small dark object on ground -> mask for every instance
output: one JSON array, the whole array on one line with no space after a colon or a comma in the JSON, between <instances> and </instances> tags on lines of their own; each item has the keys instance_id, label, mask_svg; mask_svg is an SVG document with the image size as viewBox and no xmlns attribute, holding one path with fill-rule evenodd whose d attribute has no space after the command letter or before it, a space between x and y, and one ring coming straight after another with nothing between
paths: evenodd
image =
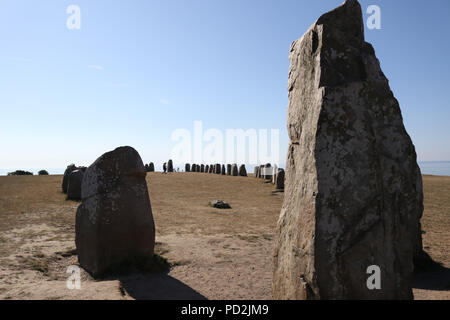
<instances>
[{"instance_id":1,"label":"small dark object on ground","mask_svg":"<svg viewBox=\"0 0 450 320\"><path fill-rule=\"evenodd\" d=\"M221 200L215 200L210 202L209 201L209 205L215 208L222 209L231 209L231 206L227 203Z\"/></svg>"},{"instance_id":2,"label":"small dark object on ground","mask_svg":"<svg viewBox=\"0 0 450 320\"><path fill-rule=\"evenodd\" d=\"M48 171L44 170L40 170L38 173L38 175L49 175Z\"/></svg>"}]
</instances>

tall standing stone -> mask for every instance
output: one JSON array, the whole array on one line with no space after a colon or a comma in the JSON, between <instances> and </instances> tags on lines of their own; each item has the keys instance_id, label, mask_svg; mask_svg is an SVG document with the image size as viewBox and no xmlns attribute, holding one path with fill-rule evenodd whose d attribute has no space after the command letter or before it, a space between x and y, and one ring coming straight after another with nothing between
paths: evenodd
<instances>
[{"instance_id":1,"label":"tall standing stone","mask_svg":"<svg viewBox=\"0 0 450 320\"><path fill-rule=\"evenodd\" d=\"M237 164L233 164L231 167L231 175L234 176L238 176L238 169Z\"/></svg>"},{"instance_id":2,"label":"tall standing stone","mask_svg":"<svg viewBox=\"0 0 450 320\"><path fill-rule=\"evenodd\" d=\"M221 173L222 175L226 175L226 169L224 164L222 164L221 169Z\"/></svg>"},{"instance_id":3,"label":"tall standing stone","mask_svg":"<svg viewBox=\"0 0 450 320\"><path fill-rule=\"evenodd\" d=\"M140 156L132 147L120 147L101 156L86 171L82 184L82 202L76 213L75 241L80 265L94 276L99 276L124 264L129 264L139 259L152 257L155 243L155 230L150 201L145 177L146 173Z\"/></svg>"},{"instance_id":4,"label":"tall standing stone","mask_svg":"<svg viewBox=\"0 0 450 320\"><path fill-rule=\"evenodd\" d=\"M264 170L265 166L264 165L260 165L259 168L259 178L262 178L260 179L264 178Z\"/></svg>"},{"instance_id":5,"label":"tall standing stone","mask_svg":"<svg viewBox=\"0 0 450 320\"><path fill-rule=\"evenodd\" d=\"M191 167L189 163L186 163L185 166L185 172L190 172L191 171Z\"/></svg>"},{"instance_id":6,"label":"tall standing stone","mask_svg":"<svg viewBox=\"0 0 450 320\"><path fill-rule=\"evenodd\" d=\"M167 166L167 172L172 172L174 171L173 166L173 161L171 160L169 160Z\"/></svg>"},{"instance_id":7,"label":"tall standing stone","mask_svg":"<svg viewBox=\"0 0 450 320\"><path fill-rule=\"evenodd\" d=\"M231 171L232 165L231 164L227 164L227 175L231 175Z\"/></svg>"},{"instance_id":8,"label":"tall standing stone","mask_svg":"<svg viewBox=\"0 0 450 320\"><path fill-rule=\"evenodd\" d=\"M381 69L372 46L364 40L364 29L361 8L357 0L349 0L336 9L321 16L300 39L292 43L290 55L288 123L289 143L287 159L284 202L278 223L279 227L275 254L272 292L275 299L412 299L411 281L413 272L413 252L416 245L420 218L423 208L421 175L416 160L415 149L404 127L400 108ZM371 265L380 270L381 289L369 290L367 285Z\"/></svg>"},{"instance_id":9,"label":"tall standing stone","mask_svg":"<svg viewBox=\"0 0 450 320\"><path fill-rule=\"evenodd\" d=\"M153 172L155 171L155 167L153 162L150 162L148 166L148 172Z\"/></svg>"},{"instance_id":10,"label":"tall standing stone","mask_svg":"<svg viewBox=\"0 0 450 320\"><path fill-rule=\"evenodd\" d=\"M205 168L205 172L208 173L209 173L209 165L206 165Z\"/></svg>"},{"instance_id":11,"label":"tall standing stone","mask_svg":"<svg viewBox=\"0 0 450 320\"><path fill-rule=\"evenodd\" d=\"M81 190L82 182L85 170L80 168L71 172L68 179L67 195L67 199L72 200L81 200Z\"/></svg>"},{"instance_id":12,"label":"tall standing stone","mask_svg":"<svg viewBox=\"0 0 450 320\"><path fill-rule=\"evenodd\" d=\"M273 170L270 163L267 163L264 167L264 176L263 174L264 179L270 181L272 178L272 172Z\"/></svg>"},{"instance_id":13,"label":"tall standing stone","mask_svg":"<svg viewBox=\"0 0 450 320\"><path fill-rule=\"evenodd\" d=\"M216 164L215 167L215 172L216 174L220 174L221 172L221 165L220 164Z\"/></svg>"},{"instance_id":14,"label":"tall standing stone","mask_svg":"<svg viewBox=\"0 0 450 320\"><path fill-rule=\"evenodd\" d=\"M255 178L259 178L259 166L255 166L254 169L254 176Z\"/></svg>"},{"instance_id":15,"label":"tall standing stone","mask_svg":"<svg viewBox=\"0 0 450 320\"><path fill-rule=\"evenodd\" d=\"M244 164L242 164L241 166L240 164L239 171L239 176L245 176L246 178L247 174L246 168Z\"/></svg>"},{"instance_id":16,"label":"tall standing stone","mask_svg":"<svg viewBox=\"0 0 450 320\"><path fill-rule=\"evenodd\" d=\"M205 165L203 164L201 164L200 168L200 172L203 173L205 172Z\"/></svg>"},{"instance_id":17,"label":"tall standing stone","mask_svg":"<svg viewBox=\"0 0 450 320\"><path fill-rule=\"evenodd\" d=\"M274 165L273 169L272 170L273 173L272 178L272 184L276 184L277 175L278 169L277 165Z\"/></svg>"},{"instance_id":18,"label":"tall standing stone","mask_svg":"<svg viewBox=\"0 0 450 320\"><path fill-rule=\"evenodd\" d=\"M284 169L278 169L276 176L276 189L279 190L284 190L285 173Z\"/></svg>"},{"instance_id":19,"label":"tall standing stone","mask_svg":"<svg viewBox=\"0 0 450 320\"><path fill-rule=\"evenodd\" d=\"M64 173L63 178L62 185L62 189L63 193L67 193L68 183L69 176L72 171L77 170L77 166L76 168L75 164L71 164L69 165L68 165Z\"/></svg>"}]
</instances>

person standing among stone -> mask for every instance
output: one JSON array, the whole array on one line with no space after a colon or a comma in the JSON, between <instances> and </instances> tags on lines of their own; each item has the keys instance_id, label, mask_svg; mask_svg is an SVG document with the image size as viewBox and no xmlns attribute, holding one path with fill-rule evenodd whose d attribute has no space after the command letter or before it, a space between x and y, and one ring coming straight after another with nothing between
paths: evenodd
<instances>
[{"instance_id":1,"label":"person standing among stone","mask_svg":"<svg viewBox=\"0 0 450 320\"><path fill-rule=\"evenodd\" d=\"M167 167L166 163L163 163L163 174L166 174Z\"/></svg>"}]
</instances>

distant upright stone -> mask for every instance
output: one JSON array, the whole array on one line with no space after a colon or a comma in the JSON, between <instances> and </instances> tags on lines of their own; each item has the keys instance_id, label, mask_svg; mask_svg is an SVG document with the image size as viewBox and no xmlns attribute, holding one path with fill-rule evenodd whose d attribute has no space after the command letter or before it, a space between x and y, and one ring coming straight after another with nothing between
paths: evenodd
<instances>
[{"instance_id":1,"label":"distant upright stone","mask_svg":"<svg viewBox=\"0 0 450 320\"><path fill-rule=\"evenodd\" d=\"M209 165L206 165L205 168L205 172L208 173L209 173Z\"/></svg>"},{"instance_id":2,"label":"distant upright stone","mask_svg":"<svg viewBox=\"0 0 450 320\"><path fill-rule=\"evenodd\" d=\"M150 162L148 166L148 172L153 172L155 171L155 167L153 162Z\"/></svg>"},{"instance_id":3,"label":"distant upright stone","mask_svg":"<svg viewBox=\"0 0 450 320\"><path fill-rule=\"evenodd\" d=\"M231 175L234 176L238 176L238 169L237 164L233 164L231 167Z\"/></svg>"},{"instance_id":4,"label":"distant upright stone","mask_svg":"<svg viewBox=\"0 0 450 320\"><path fill-rule=\"evenodd\" d=\"M74 165L76 164L70 164L66 169L63 176L62 187L62 189L63 193L67 193L68 183L68 179L71 172L77 169L78 168Z\"/></svg>"},{"instance_id":5,"label":"distant upright stone","mask_svg":"<svg viewBox=\"0 0 450 320\"><path fill-rule=\"evenodd\" d=\"M220 164L216 164L215 167L215 172L216 174L220 174L221 172L221 165Z\"/></svg>"},{"instance_id":6,"label":"distant upright stone","mask_svg":"<svg viewBox=\"0 0 450 320\"><path fill-rule=\"evenodd\" d=\"M174 171L173 166L173 161L171 160L169 160L167 166L167 172L172 172Z\"/></svg>"},{"instance_id":7,"label":"distant upright stone","mask_svg":"<svg viewBox=\"0 0 450 320\"><path fill-rule=\"evenodd\" d=\"M276 189L279 190L284 190L284 187L285 173L284 169L278 169L276 176Z\"/></svg>"},{"instance_id":8,"label":"distant upright stone","mask_svg":"<svg viewBox=\"0 0 450 320\"><path fill-rule=\"evenodd\" d=\"M246 168L244 164L242 164L241 166L240 164L239 171L239 176L245 176L246 178L247 174Z\"/></svg>"},{"instance_id":9,"label":"distant upright stone","mask_svg":"<svg viewBox=\"0 0 450 320\"><path fill-rule=\"evenodd\" d=\"M71 172L68 179L67 198L67 199L72 200L80 200L81 198L81 187L84 174L84 170L82 169L78 169Z\"/></svg>"},{"instance_id":10,"label":"distant upright stone","mask_svg":"<svg viewBox=\"0 0 450 320\"><path fill-rule=\"evenodd\" d=\"M348 0L341 6L321 16L300 39L292 44L290 54L288 124L289 144L286 164L285 197L278 223L272 291L274 299L413 299L411 284L413 273L413 254L418 242L419 222L423 209L422 181L414 146L404 127L400 108L381 69L372 45L364 41L364 23L360 6L357 0Z\"/></svg>"},{"instance_id":11,"label":"distant upright stone","mask_svg":"<svg viewBox=\"0 0 450 320\"><path fill-rule=\"evenodd\" d=\"M221 174L224 175L226 175L225 165L222 164L221 170Z\"/></svg>"},{"instance_id":12,"label":"distant upright stone","mask_svg":"<svg viewBox=\"0 0 450 320\"><path fill-rule=\"evenodd\" d=\"M148 164L145 164L144 168L146 172L149 172L149 168Z\"/></svg>"},{"instance_id":13,"label":"distant upright stone","mask_svg":"<svg viewBox=\"0 0 450 320\"><path fill-rule=\"evenodd\" d=\"M259 178L259 166L255 166L254 169L254 176L255 178Z\"/></svg>"},{"instance_id":14,"label":"distant upright stone","mask_svg":"<svg viewBox=\"0 0 450 320\"><path fill-rule=\"evenodd\" d=\"M267 163L264 167L264 179L270 181L272 178L272 171L273 169L270 163Z\"/></svg>"},{"instance_id":15,"label":"distant upright stone","mask_svg":"<svg viewBox=\"0 0 450 320\"><path fill-rule=\"evenodd\" d=\"M272 170L273 175L272 176L272 184L276 184L277 175L278 169L277 165L274 165L273 169Z\"/></svg>"},{"instance_id":16,"label":"distant upright stone","mask_svg":"<svg viewBox=\"0 0 450 320\"><path fill-rule=\"evenodd\" d=\"M227 164L227 175L231 175L231 171L232 165L231 164Z\"/></svg>"},{"instance_id":17,"label":"distant upright stone","mask_svg":"<svg viewBox=\"0 0 450 320\"><path fill-rule=\"evenodd\" d=\"M191 167L189 163L186 163L185 166L185 172L190 172L191 171Z\"/></svg>"},{"instance_id":18,"label":"distant upright stone","mask_svg":"<svg viewBox=\"0 0 450 320\"><path fill-rule=\"evenodd\" d=\"M201 164L200 168L200 172L203 173L205 172L205 165L203 164Z\"/></svg>"},{"instance_id":19,"label":"distant upright stone","mask_svg":"<svg viewBox=\"0 0 450 320\"><path fill-rule=\"evenodd\" d=\"M82 182L82 202L76 213L75 240L79 264L94 276L101 276L109 271L122 266L131 264L143 258L152 258L155 241L155 230L150 201L145 178L146 175L142 161L138 153L132 147L120 147L101 156L88 168Z\"/></svg>"},{"instance_id":20,"label":"distant upright stone","mask_svg":"<svg viewBox=\"0 0 450 320\"><path fill-rule=\"evenodd\" d=\"M264 165L260 165L259 168L259 178L263 179L264 177L264 170L265 166Z\"/></svg>"},{"instance_id":21,"label":"distant upright stone","mask_svg":"<svg viewBox=\"0 0 450 320\"><path fill-rule=\"evenodd\" d=\"M209 169L209 173L213 173L214 169L214 165L211 164Z\"/></svg>"}]
</instances>

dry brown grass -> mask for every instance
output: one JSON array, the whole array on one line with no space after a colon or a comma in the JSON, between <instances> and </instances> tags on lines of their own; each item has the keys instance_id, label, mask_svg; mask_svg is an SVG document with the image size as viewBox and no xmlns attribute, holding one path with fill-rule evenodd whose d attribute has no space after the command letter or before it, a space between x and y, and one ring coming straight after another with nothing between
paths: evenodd
<instances>
[{"instance_id":1,"label":"dry brown grass","mask_svg":"<svg viewBox=\"0 0 450 320\"><path fill-rule=\"evenodd\" d=\"M284 194L272 194L273 186L252 177L234 177L211 174L189 173L177 173L171 174L149 173L147 179L157 234L157 251L169 259L172 269L169 274L159 279L136 278L97 282L83 273L83 290L79 292L68 292L64 286L66 266L77 263L74 253L74 226L76 209L79 203L65 200L65 195L61 193L61 176L22 176L0 177L0 298L37 299L109 299L154 298L155 286L170 284L185 295L181 298L245 299L270 299L272 252L276 225ZM423 237L425 249L433 259L450 268L450 177L424 176L425 211L422 221L425 233ZM448 292L422 289L415 291L421 299L449 297ZM212 200L223 200L231 205L232 209L224 210L212 208L207 204Z\"/></svg>"}]
</instances>

